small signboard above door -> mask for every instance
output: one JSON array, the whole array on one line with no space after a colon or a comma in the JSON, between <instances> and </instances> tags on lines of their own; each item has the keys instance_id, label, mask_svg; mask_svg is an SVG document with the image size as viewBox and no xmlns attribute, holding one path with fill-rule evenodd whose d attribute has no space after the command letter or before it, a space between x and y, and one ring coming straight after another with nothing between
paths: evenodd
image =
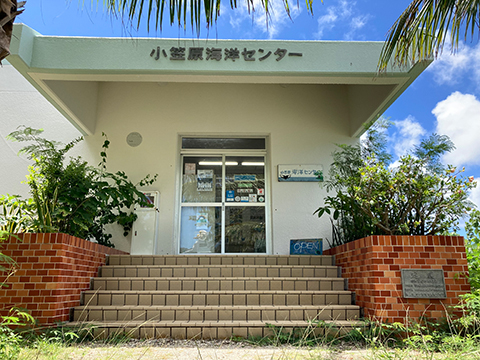
<instances>
[{"instance_id":1,"label":"small signboard above door","mask_svg":"<svg viewBox=\"0 0 480 360\"><path fill-rule=\"evenodd\" d=\"M316 182L323 181L323 166L318 164L314 165L282 165L278 164L278 182Z\"/></svg>"}]
</instances>

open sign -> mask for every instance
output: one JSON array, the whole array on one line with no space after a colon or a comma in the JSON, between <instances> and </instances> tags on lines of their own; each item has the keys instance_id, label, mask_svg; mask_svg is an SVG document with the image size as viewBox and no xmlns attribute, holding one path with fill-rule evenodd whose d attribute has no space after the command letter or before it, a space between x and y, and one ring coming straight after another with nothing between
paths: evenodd
<instances>
[{"instance_id":1,"label":"open sign","mask_svg":"<svg viewBox=\"0 0 480 360\"><path fill-rule=\"evenodd\" d=\"M290 240L290 255L322 255L323 249L322 242L322 238L316 239L296 239Z\"/></svg>"}]
</instances>

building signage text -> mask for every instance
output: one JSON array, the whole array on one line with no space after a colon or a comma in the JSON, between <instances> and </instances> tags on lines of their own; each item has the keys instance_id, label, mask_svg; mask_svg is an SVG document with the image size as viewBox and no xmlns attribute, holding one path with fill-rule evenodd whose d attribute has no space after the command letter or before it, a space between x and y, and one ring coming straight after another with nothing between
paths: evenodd
<instances>
[{"instance_id":1,"label":"building signage text","mask_svg":"<svg viewBox=\"0 0 480 360\"><path fill-rule=\"evenodd\" d=\"M290 52L286 49L279 48L270 50L262 49L254 49L242 48L244 49L233 48L195 47L174 47L162 49L162 48L158 46L150 51L150 56L156 60L158 60L162 57L177 61L194 60L194 61L203 60L207 61L212 60L220 61L221 60L230 60L234 62L241 59L245 61L263 61L269 58L281 61L285 56L294 57L302 57L304 53L294 52Z\"/></svg>"},{"instance_id":2,"label":"building signage text","mask_svg":"<svg viewBox=\"0 0 480 360\"><path fill-rule=\"evenodd\" d=\"M283 182L316 182L323 181L323 166L319 164L315 165L306 165L302 164L294 165L282 165L278 164L278 181Z\"/></svg>"}]
</instances>

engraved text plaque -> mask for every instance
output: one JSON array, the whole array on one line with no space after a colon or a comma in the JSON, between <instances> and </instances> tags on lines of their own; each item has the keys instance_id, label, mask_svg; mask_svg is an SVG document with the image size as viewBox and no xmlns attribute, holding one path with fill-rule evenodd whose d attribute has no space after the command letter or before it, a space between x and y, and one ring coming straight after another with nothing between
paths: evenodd
<instances>
[{"instance_id":1,"label":"engraved text plaque","mask_svg":"<svg viewBox=\"0 0 480 360\"><path fill-rule=\"evenodd\" d=\"M404 298L430 298L437 299L446 298L446 290L444 277L444 273L442 269L401 269L401 278Z\"/></svg>"}]
</instances>

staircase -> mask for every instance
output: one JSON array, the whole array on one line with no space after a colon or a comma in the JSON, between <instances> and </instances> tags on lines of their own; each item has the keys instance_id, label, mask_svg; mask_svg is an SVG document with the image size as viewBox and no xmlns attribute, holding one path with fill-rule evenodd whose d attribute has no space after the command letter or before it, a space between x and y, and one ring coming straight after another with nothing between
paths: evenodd
<instances>
[{"instance_id":1,"label":"staircase","mask_svg":"<svg viewBox=\"0 0 480 360\"><path fill-rule=\"evenodd\" d=\"M229 338L233 336L267 336L273 332L265 324L271 324L288 331L298 327L307 328L312 320L322 320L342 328L349 328L360 315L360 307L352 305L353 294L348 291L332 256L215 255L143 256L113 255L108 258L108 265L100 268L100 277L92 279L91 290L85 291L82 298L82 305L73 309L71 325L93 324L95 336L106 337L121 333L140 338L166 337L179 338ZM326 329L313 327L312 331L318 334Z\"/></svg>"}]
</instances>

